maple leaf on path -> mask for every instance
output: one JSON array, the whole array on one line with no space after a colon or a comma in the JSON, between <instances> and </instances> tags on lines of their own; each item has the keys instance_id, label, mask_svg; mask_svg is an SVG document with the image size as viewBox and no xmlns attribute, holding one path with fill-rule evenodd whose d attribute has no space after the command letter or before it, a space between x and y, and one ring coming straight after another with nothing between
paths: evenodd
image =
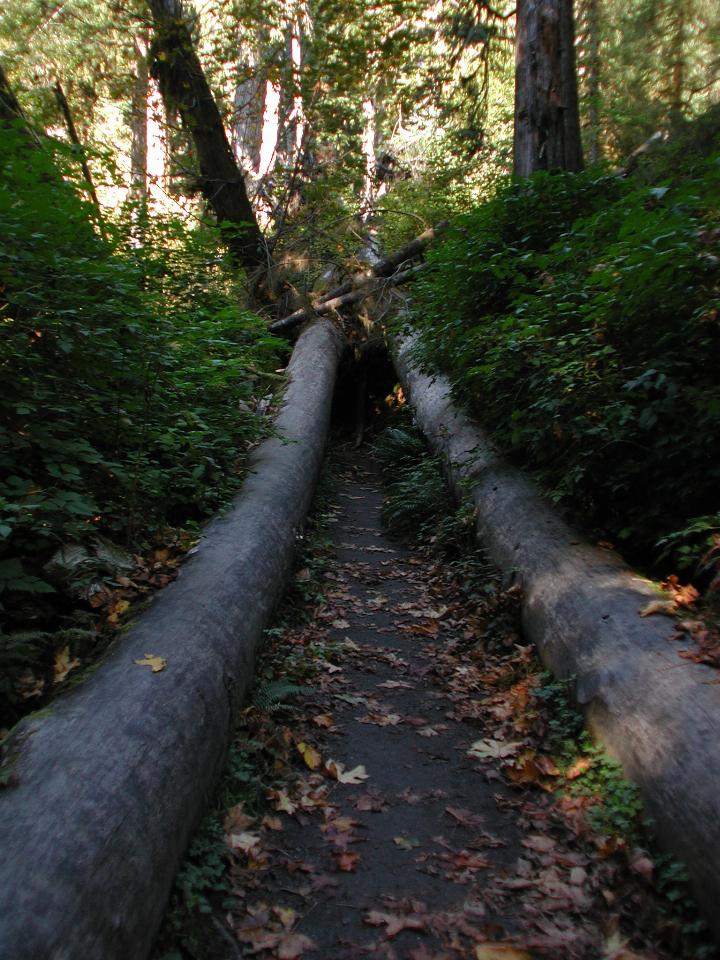
<instances>
[{"instance_id":1,"label":"maple leaf on path","mask_svg":"<svg viewBox=\"0 0 720 960\"><path fill-rule=\"evenodd\" d=\"M343 765L333 760L328 760L325 764L325 769L328 774L339 782L347 784L357 784L369 778L364 765L359 765L346 772Z\"/></svg>"}]
</instances>

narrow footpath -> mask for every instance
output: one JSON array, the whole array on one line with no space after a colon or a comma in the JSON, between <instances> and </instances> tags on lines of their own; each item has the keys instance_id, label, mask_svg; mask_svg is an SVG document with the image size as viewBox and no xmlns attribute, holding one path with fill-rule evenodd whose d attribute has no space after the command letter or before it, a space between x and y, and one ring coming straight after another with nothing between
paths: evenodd
<instances>
[{"instance_id":1,"label":"narrow footpath","mask_svg":"<svg viewBox=\"0 0 720 960\"><path fill-rule=\"evenodd\" d=\"M353 452L337 463L329 520L335 558L322 573L323 596L310 622L292 624L273 640L270 656L276 663L273 681L246 712L244 738L264 757L265 783L260 803L236 802L224 816L224 833L231 860L231 894L214 913L215 932L222 927L218 946L205 956L393 960L526 960L537 957L637 960L685 956L658 946L669 938L646 886L654 866L647 855L589 826L590 790L555 799L560 771L546 749L549 730L538 695L537 665L516 631L516 596L502 592L494 580L469 590L453 569L434 561L427 551L401 544L384 533L380 520L382 494L378 465L368 452ZM271 697L283 680L305 686L291 712ZM292 651L286 668L276 668L283 651ZM589 762L567 778L580 782ZM301 585L310 571L300 570L296 577ZM311 664L313 677L298 677Z\"/></svg>"}]
</instances>

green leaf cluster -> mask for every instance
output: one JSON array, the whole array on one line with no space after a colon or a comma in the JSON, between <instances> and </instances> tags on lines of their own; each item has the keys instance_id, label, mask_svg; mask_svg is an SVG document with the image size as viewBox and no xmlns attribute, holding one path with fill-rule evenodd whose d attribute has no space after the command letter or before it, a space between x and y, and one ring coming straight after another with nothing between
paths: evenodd
<instances>
[{"instance_id":1,"label":"green leaf cluster","mask_svg":"<svg viewBox=\"0 0 720 960\"><path fill-rule=\"evenodd\" d=\"M269 428L252 408L277 379L263 375L274 368L286 345L266 334L264 321L241 307L240 285L217 257L217 239L209 227L188 231L186 225L133 211L123 224L106 224L103 237L94 222L95 210L81 199L71 152L48 138L33 143L22 125L4 129L0 146L0 356L3 384L0 400L0 595L11 630L30 619L44 628L45 609L36 603L28 609L28 595L54 592L43 567L60 545L89 542L99 535L138 551L166 524L181 525L207 517L239 487L246 453Z\"/></svg>"},{"instance_id":2,"label":"green leaf cluster","mask_svg":"<svg viewBox=\"0 0 720 960\"><path fill-rule=\"evenodd\" d=\"M413 316L423 335L418 357L428 367L440 367L449 374L457 398L478 417L519 464L533 469L554 500L569 506L587 522L617 538L632 560L652 561L657 540L717 511L720 427L720 383L716 374L720 357L720 232L717 228L720 164L717 122L713 151L685 166L677 152L631 178L586 174L540 173L523 182L508 183L492 201L456 220L450 236L428 257L433 267L415 286ZM698 541L684 562L699 558ZM674 549L689 545L677 537L670 541Z\"/></svg>"}]
</instances>

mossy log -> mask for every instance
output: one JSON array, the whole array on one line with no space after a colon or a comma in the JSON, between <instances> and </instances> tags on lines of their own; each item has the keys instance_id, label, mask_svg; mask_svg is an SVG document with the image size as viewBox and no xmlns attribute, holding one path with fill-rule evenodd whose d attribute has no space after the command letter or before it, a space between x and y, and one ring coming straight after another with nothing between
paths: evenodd
<instances>
[{"instance_id":1,"label":"mossy log","mask_svg":"<svg viewBox=\"0 0 720 960\"><path fill-rule=\"evenodd\" d=\"M584 709L591 730L622 765L626 776L639 787L647 814L653 819L660 843L687 866L696 896L716 936L720 937L720 765L720 693L717 670L677 657L682 646L673 638L675 623L666 616L640 616L640 611L659 596L654 586L627 567L612 551L592 546L559 518L533 485L497 453L481 428L453 405L447 380L439 374L431 377L419 372L411 360L414 336L395 340L396 370L413 404L420 425L434 449L446 457L454 483L471 497L477 509L477 538L501 570L522 588L522 621L528 639L533 641L545 666L558 678L574 678L576 700Z\"/></svg>"},{"instance_id":2,"label":"mossy log","mask_svg":"<svg viewBox=\"0 0 720 960\"><path fill-rule=\"evenodd\" d=\"M293 352L284 404L276 420L277 437L263 442L256 452L248 479L230 510L208 527L195 554L183 566L179 578L162 592L101 666L75 691L57 700L44 714L25 719L12 735L10 746L15 784L0 792L0 957L7 960L141 960L148 954L185 848L221 771L236 711L251 683L255 653L288 575L296 538L310 504L323 457L337 367L343 339L330 322L321 321L304 330ZM136 663L148 653L167 660L160 673Z\"/></svg>"}]
</instances>

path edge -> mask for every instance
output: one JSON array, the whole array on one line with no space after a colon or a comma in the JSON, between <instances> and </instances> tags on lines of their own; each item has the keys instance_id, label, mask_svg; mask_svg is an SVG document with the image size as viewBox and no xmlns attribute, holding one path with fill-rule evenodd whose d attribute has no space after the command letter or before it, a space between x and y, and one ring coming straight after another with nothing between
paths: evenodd
<instances>
[{"instance_id":1,"label":"path edge","mask_svg":"<svg viewBox=\"0 0 720 960\"><path fill-rule=\"evenodd\" d=\"M526 636L535 644L543 665L559 678L574 678L576 701L583 707L590 730L622 765L626 777L637 785L660 844L686 865L698 903L716 938L720 942L720 764L720 689L717 671L677 657L682 645L672 638L675 622L664 616L640 617L640 611L659 594L653 584L633 572L614 552L594 547L560 518L529 480L500 456L481 427L454 405L448 380L440 374L427 376L411 360L418 334L406 333L389 338L397 373L431 447L445 458L455 491L472 501L476 509L477 540L508 580L522 587L522 621Z\"/></svg>"},{"instance_id":2,"label":"path edge","mask_svg":"<svg viewBox=\"0 0 720 960\"><path fill-rule=\"evenodd\" d=\"M0 951L3 960L123 960L147 957L159 927L177 869L222 768L236 712L251 683L256 650L282 592L292 561L296 539L310 506L323 459L338 364L346 342L329 319L310 325L299 337L290 361L284 402L275 422L276 436L263 442L254 453L247 479L229 509L209 524L195 553L183 565L178 579L155 597L152 605L82 686L20 723L6 745L15 784L0 792ZM149 652L167 659L167 667L158 674L134 662Z\"/></svg>"}]
</instances>

